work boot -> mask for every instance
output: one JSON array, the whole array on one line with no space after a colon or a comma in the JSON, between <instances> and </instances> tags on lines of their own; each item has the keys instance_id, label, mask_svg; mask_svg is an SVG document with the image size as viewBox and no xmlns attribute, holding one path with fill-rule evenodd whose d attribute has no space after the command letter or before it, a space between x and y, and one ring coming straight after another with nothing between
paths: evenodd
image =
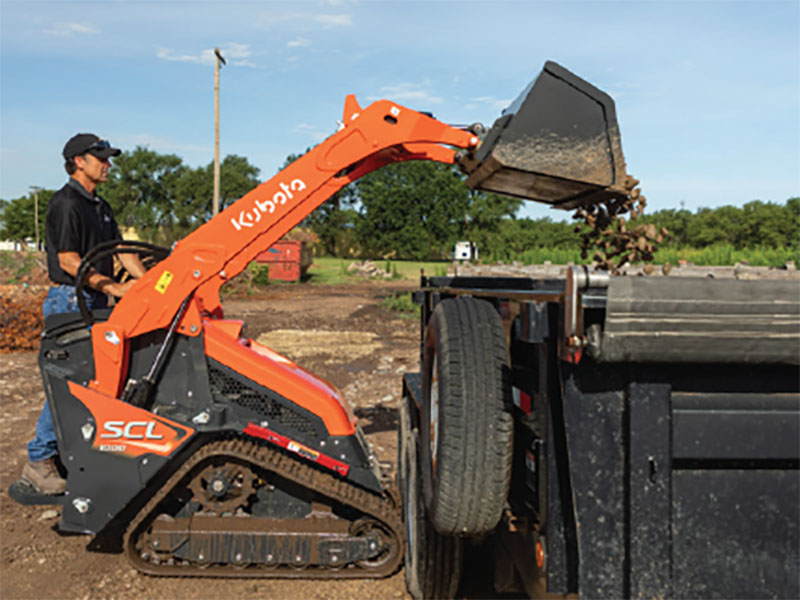
<instances>
[{"instance_id":1,"label":"work boot","mask_svg":"<svg viewBox=\"0 0 800 600\"><path fill-rule=\"evenodd\" d=\"M23 469L21 479L32 486L38 493L46 495L59 495L64 493L66 488L66 480L61 477L57 469L55 462L55 458L49 458L44 460L35 462L28 461Z\"/></svg>"}]
</instances>

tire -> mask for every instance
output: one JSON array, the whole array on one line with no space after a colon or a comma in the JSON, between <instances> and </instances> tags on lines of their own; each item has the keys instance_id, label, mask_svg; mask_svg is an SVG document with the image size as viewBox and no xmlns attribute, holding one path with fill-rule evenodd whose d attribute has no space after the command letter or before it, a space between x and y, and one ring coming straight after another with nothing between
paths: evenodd
<instances>
[{"instance_id":1,"label":"tire","mask_svg":"<svg viewBox=\"0 0 800 600\"><path fill-rule=\"evenodd\" d=\"M463 559L463 539L441 535L434 528L426 516L420 492L421 476L418 461L418 431L412 428L408 407L404 401L401 411L398 451L398 481L401 492L406 541L404 576L409 593L417 600L433 598L454 598L458 589Z\"/></svg>"},{"instance_id":2,"label":"tire","mask_svg":"<svg viewBox=\"0 0 800 600\"><path fill-rule=\"evenodd\" d=\"M435 528L444 535L481 536L491 532L498 523L507 497L511 475L513 432L508 354L501 319L491 303L473 298L443 300L436 308L426 329L423 368L423 404L420 417L420 449L426 510Z\"/></svg>"}]
</instances>

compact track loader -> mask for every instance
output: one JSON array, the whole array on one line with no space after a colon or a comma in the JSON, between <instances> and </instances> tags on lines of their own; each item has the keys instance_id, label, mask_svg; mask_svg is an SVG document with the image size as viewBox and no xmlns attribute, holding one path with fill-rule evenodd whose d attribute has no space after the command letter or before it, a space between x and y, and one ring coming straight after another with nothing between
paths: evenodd
<instances>
[{"instance_id":1,"label":"compact track loader","mask_svg":"<svg viewBox=\"0 0 800 600\"><path fill-rule=\"evenodd\" d=\"M40 496L20 481L11 486L10 495L23 504L61 504L60 531L94 534L89 549L124 552L136 569L152 575L251 577L382 577L395 572L403 560L405 541L397 492L383 474L352 413L335 387L245 335L242 322L224 318L219 293L221 287L343 186L384 165L412 159L461 164L471 186L570 207L624 195L625 167L612 99L554 63L547 63L542 73L487 133L479 125L462 130L385 99L362 109L353 95L347 97L341 129L168 250L137 242L115 242L99 246L85 257L77 277L80 282L94 259L125 252L154 257L157 262L112 309L53 315L45 321L39 363L67 481L67 493L57 497Z\"/></svg>"}]
</instances>

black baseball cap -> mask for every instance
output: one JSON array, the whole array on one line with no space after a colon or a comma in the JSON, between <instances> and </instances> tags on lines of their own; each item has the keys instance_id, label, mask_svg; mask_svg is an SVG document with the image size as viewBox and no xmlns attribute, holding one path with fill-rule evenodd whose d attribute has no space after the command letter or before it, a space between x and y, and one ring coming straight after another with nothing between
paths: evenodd
<instances>
[{"instance_id":1,"label":"black baseball cap","mask_svg":"<svg viewBox=\"0 0 800 600\"><path fill-rule=\"evenodd\" d=\"M66 159L89 153L101 159L107 159L113 156L117 156L121 154L121 150L112 147L108 141L104 140L93 134L86 133L82 133L74 136L68 140L63 149L63 155Z\"/></svg>"}]
</instances>

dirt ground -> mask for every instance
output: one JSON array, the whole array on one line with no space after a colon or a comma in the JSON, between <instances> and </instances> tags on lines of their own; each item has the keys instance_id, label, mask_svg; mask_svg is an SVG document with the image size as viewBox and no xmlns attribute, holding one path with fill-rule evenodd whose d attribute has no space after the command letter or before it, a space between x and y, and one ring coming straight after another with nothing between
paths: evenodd
<instances>
[{"instance_id":1,"label":"dirt ground","mask_svg":"<svg viewBox=\"0 0 800 600\"><path fill-rule=\"evenodd\" d=\"M48 506L22 507L9 498L6 489L18 478L26 459L26 443L30 438L44 399L35 352L19 352L0 356L0 595L2 599L97 598L319 598L408 598L402 571L384 580L334 581L251 580L196 578L158 578L141 575L131 568L122 554L89 553L85 548L90 538L82 535L61 536L55 529L59 513ZM396 461L396 428L403 372L418 370L418 320L402 317L380 306L381 297L393 292L411 290L414 283L404 282L366 282L342 286L278 285L257 297L225 301L226 316L246 320L248 337L260 340L337 386L352 406L370 442L374 444L380 460L393 468ZM481 578L463 593L461 597L488 597L492 591Z\"/></svg>"}]
</instances>

